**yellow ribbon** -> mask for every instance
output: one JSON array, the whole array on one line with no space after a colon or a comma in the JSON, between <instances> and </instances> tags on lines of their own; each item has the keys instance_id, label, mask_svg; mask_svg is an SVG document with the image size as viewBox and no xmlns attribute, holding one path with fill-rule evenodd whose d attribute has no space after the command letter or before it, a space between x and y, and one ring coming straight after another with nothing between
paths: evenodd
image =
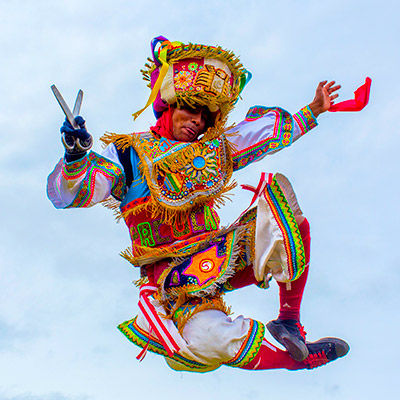
<instances>
[{"instance_id":1,"label":"yellow ribbon","mask_svg":"<svg viewBox=\"0 0 400 400\"><path fill-rule=\"evenodd\" d=\"M181 46L183 42L176 42L164 41L161 45L158 51L158 59L162 65L159 72L159 75L156 82L153 87L148 100L146 104L142 109L138 111L133 114L134 120L150 105L155 101L158 93L161 87L163 81L168 71L169 65L167 61L167 56L168 50Z\"/></svg>"}]
</instances>

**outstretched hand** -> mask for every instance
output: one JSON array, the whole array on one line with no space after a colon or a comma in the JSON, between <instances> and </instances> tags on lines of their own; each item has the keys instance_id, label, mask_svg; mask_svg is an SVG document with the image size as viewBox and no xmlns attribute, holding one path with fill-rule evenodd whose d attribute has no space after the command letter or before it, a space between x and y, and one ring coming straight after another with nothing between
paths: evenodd
<instances>
[{"instance_id":1,"label":"outstretched hand","mask_svg":"<svg viewBox=\"0 0 400 400\"><path fill-rule=\"evenodd\" d=\"M93 138L88 132L86 128L85 120L80 116L75 117L75 121L78 125L80 129L74 129L70 122L66 118L60 130L62 134L62 142L65 148L65 158L67 162L73 161L80 158L84 156L88 150L92 147L93 142Z\"/></svg>"},{"instance_id":2,"label":"outstretched hand","mask_svg":"<svg viewBox=\"0 0 400 400\"><path fill-rule=\"evenodd\" d=\"M329 82L326 80L319 83L316 89L315 96L313 100L309 105L309 106L315 117L318 117L321 113L325 112L334 104L334 100L340 95L335 92L341 88L341 85L335 85L335 81Z\"/></svg>"}]
</instances>

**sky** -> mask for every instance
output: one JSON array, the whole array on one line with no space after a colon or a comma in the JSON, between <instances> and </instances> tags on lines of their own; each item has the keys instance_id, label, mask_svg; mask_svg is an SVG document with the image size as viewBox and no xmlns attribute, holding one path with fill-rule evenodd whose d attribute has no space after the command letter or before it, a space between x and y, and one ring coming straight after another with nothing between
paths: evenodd
<instances>
[{"instance_id":1,"label":"sky","mask_svg":"<svg viewBox=\"0 0 400 400\"><path fill-rule=\"evenodd\" d=\"M0 214L0 400L100 400L141 398L186 399L259 399L274 398L364 400L396 397L400 352L396 340L400 329L398 312L400 275L397 261L399 216L395 205L399 199L398 164L400 101L398 75L400 58L398 49L400 4L396 1L340 0L329 2L314 0L270 2L266 0L189 2L185 1L63 0L1 1L0 6ZM129 235L123 223L116 224L111 212L101 206L82 210L56 210L45 196L46 179L63 153L59 132L64 117L49 87L55 83L71 106L79 89L85 91L82 113L96 142L93 150L100 151L98 139L105 131L124 133L146 130L155 121L150 109L133 122L131 114L144 106L149 92L139 72L150 53L150 40L160 34L174 41L214 44L233 50L253 75L229 121L240 122L251 105L279 106L293 113L312 100L318 81L331 78L342 85L339 99L348 99L368 75L372 78L370 104L360 113L325 113L318 118L319 126L289 148L235 174L238 183L257 184L260 172L280 172L289 177L311 226L312 244L310 274L302 307L302 321L311 341L327 335L347 339L352 349L346 357L316 370L291 372L284 370L252 372L226 367L207 374L179 373L171 370L160 356L148 354L141 364L135 358L140 350L122 336L115 326L137 315L137 289L132 283L139 275L118 253L129 245ZM237 316L241 314L265 322L277 317L278 292L275 284L267 291L249 287L226 296ZM220 212L224 224L234 220L252 196L237 188L233 200Z\"/></svg>"}]
</instances>

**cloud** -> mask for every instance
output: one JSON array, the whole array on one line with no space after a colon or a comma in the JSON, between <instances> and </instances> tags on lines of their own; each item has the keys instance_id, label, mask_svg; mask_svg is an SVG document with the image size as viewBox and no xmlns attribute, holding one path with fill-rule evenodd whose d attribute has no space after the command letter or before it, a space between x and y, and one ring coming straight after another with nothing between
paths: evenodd
<instances>
[{"instance_id":1,"label":"cloud","mask_svg":"<svg viewBox=\"0 0 400 400\"><path fill-rule=\"evenodd\" d=\"M0 400L86 400L90 398L86 396L66 396L60 393L52 393L38 396L29 394L23 394L8 396L7 395L0 392Z\"/></svg>"}]
</instances>

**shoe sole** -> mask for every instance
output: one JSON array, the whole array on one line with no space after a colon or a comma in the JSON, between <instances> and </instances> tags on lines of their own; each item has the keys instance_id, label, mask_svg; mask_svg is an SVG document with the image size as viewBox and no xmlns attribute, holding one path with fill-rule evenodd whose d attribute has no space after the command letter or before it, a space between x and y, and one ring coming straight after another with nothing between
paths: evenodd
<instances>
[{"instance_id":1,"label":"shoe sole","mask_svg":"<svg viewBox=\"0 0 400 400\"><path fill-rule=\"evenodd\" d=\"M281 344L282 344L289 353L294 360L300 362L307 358L309 354L308 349L305 343L299 340L294 336L287 331L282 325L275 324L271 320L266 326L271 335Z\"/></svg>"},{"instance_id":2,"label":"shoe sole","mask_svg":"<svg viewBox=\"0 0 400 400\"><path fill-rule=\"evenodd\" d=\"M303 213L299 205L296 194L295 193L293 187L287 177L282 174L276 172L275 177L276 179L284 193L286 200L287 200L294 215L303 215Z\"/></svg>"}]
</instances>

